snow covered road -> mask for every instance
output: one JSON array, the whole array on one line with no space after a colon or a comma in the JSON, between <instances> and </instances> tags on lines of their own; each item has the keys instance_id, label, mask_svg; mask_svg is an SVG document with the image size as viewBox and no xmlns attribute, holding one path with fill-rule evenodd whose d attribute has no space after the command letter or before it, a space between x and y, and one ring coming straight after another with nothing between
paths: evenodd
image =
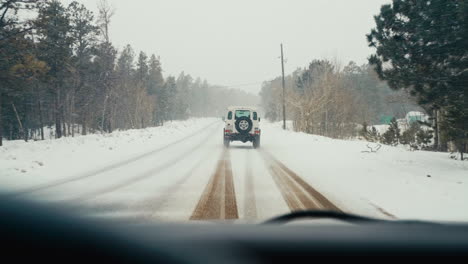
<instances>
[{"instance_id":1,"label":"snow covered road","mask_svg":"<svg viewBox=\"0 0 468 264\"><path fill-rule=\"evenodd\" d=\"M0 150L0 182L5 195L21 197L67 207L81 214L132 221L165 220L170 221L233 219L241 219L245 221L259 221L291 211L306 209L331 209L384 218L419 218L439 220L468 220L468 191L466 181L468 170L466 163L448 160L439 153L421 152L411 152L386 146L378 153L361 153L365 148L366 142L336 140L282 130L275 124L264 123L262 131L263 143L261 150L252 149L251 144L233 143L229 149L224 149L221 138L222 122L216 119L193 119L186 121L171 122L162 127L116 132L109 135L94 135L39 142L7 142L6 147ZM444 214L428 214L437 210ZM431 191L432 197L426 196Z\"/></svg>"}]
</instances>

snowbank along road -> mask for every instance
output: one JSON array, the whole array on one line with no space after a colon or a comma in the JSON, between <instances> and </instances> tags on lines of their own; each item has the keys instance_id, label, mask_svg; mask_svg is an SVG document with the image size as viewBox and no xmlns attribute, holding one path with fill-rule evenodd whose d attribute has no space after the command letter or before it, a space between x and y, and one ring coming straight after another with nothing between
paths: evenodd
<instances>
[{"instance_id":1,"label":"snowbank along road","mask_svg":"<svg viewBox=\"0 0 468 264\"><path fill-rule=\"evenodd\" d=\"M385 195L394 197L395 193L386 189L377 183L350 171L347 175L342 175L333 166L323 171L323 165L328 155L323 149L343 148L340 144L349 145L349 151L359 158L368 174L376 174L372 169L380 161L373 156L361 153L367 143L339 141L287 131L282 131L274 124L264 124L262 149L252 149L250 144L234 143L227 149L222 146L222 122L214 119L198 119L173 123L169 128L160 127L118 134L94 146L94 136L81 137L64 142L54 141L47 143L47 149L62 151L63 159L42 157L43 167L25 173L21 171L21 165L41 159L36 155L44 142L34 142L32 148L27 143L11 142L6 145L7 151L0 153L0 159L25 154L23 160L9 160L9 166L0 166L4 197L23 197L73 209L77 213L126 221L177 220L232 220L259 221L291 211L310 209L344 211L389 219L405 217L404 210L393 210L399 206L385 201ZM467 197L460 193L467 190L459 176L468 170L463 165L443 179L443 183L453 185L452 180L457 182L454 195L461 195L463 200ZM414 162L409 169L416 170L431 163L443 157L433 156L427 160L427 153L414 153ZM80 153L82 147L91 156L95 153L110 153L93 157L83 158L87 162L71 170L62 170L83 159L74 156L75 152ZM406 208L413 203L416 209L420 207L417 195L415 201L405 197ZM72 153L59 148L62 143L74 148ZM346 167L347 163L338 156L336 166ZM382 153L394 151L398 156L402 150L388 147ZM403 185L399 193L411 192L411 188ZM440 206L451 206L450 202L439 199ZM463 219L464 215L448 214L454 219ZM356 193L363 186L376 190L367 193L365 189ZM418 155L423 155L427 164L423 163ZM84 144L75 146L74 140ZM443 161L438 160L440 166L444 166ZM124 141L130 142L122 147ZM438 166L432 170L437 173ZM352 186L349 181L356 181Z\"/></svg>"}]
</instances>

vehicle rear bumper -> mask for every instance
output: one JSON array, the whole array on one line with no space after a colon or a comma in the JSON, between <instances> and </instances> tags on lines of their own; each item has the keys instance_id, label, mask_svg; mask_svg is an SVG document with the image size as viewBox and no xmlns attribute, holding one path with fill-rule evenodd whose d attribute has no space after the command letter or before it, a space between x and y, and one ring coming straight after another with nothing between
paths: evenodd
<instances>
[{"instance_id":1,"label":"vehicle rear bumper","mask_svg":"<svg viewBox=\"0 0 468 264\"><path fill-rule=\"evenodd\" d=\"M249 134L232 133L228 134L225 134L224 137L225 140L234 141L240 141L244 142L244 143L249 141L251 142L255 140L260 137L260 134Z\"/></svg>"}]
</instances>

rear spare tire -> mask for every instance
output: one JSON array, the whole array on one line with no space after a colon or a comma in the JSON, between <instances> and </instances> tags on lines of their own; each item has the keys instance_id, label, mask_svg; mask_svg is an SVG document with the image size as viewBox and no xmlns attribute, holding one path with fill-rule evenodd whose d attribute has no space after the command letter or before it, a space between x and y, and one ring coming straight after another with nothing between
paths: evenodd
<instances>
[{"instance_id":1,"label":"rear spare tire","mask_svg":"<svg viewBox=\"0 0 468 264\"><path fill-rule=\"evenodd\" d=\"M247 117L240 117L236 120L235 125L235 127L238 132L242 134L246 134L250 132L252 129L253 125L251 120Z\"/></svg>"}]
</instances>

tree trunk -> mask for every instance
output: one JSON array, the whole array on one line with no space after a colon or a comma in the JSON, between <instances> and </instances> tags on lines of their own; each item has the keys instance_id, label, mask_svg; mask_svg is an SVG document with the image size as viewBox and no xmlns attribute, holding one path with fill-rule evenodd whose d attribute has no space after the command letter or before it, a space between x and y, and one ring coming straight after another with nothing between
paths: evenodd
<instances>
[{"instance_id":1,"label":"tree trunk","mask_svg":"<svg viewBox=\"0 0 468 264\"><path fill-rule=\"evenodd\" d=\"M463 153L466 152L467 152L467 143L466 142L462 145L464 146L462 152L462 157L461 155L462 160L464 160L463 157Z\"/></svg>"},{"instance_id":2,"label":"tree trunk","mask_svg":"<svg viewBox=\"0 0 468 264\"><path fill-rule=\"evenodd\" d=\"M434 120L434 144L435 150L439 151L440 150L439 135L438 115L438 110L433 110Z\"/></svg>"},{"instance_id":3,"label":"tree trunk","mask_svg":"<svg viewBox=\"0 0 468 264\"><path fill-rule=\"evenodd\" d=\"M325 136L329 136L328 133L328 110L325 110L325 120L324 124L325 132Z\"/></svg>"},{"instance_id":4,"label":"tree trunk","mask_svg":"<svg viewBox=\"0 0 468 264\"><path fill-rule=\"evenodd\" d=\"M62 134L64 137L68 137L69 135L69 131L67 128L67 127L69 128L69 93L66 93L63 103L61 104L61 108L62 130Z\"/></svg>"},{"instance_id":5,"label":"tree trunk","mask_svg":"<svg viewBox=\"0 0 468 264\"><path fill-rule=\"evenodd\" d=\"M72 106L71 105L71 100L69 95L67 95L67 102L66 100L67 105L66 114L65 112L67 123L67 132L66 136L70 136L72 134L71 129L71 114L72 116L71 110Z\"/></svg>"},{"instance_id":6,"label":"tree trunk","mask_svg":"<svg viewBox=\"0 0 468 264\"><path fill-rule=\"evenodd\" d=\"M15 114L20 130L21 135L22 133L23 139L27 142L28 140L28 135L26 129L24 128L18 113L16 108L13 102L11 104Z\"/></svg>"},{"instance_id":7,"label":"tree trunk","mask_svg":"<svg viewBox=\"0 0 468 264\"><path fill-rule=\"evenodd\" d=\"M84 117L88 114L86 113L81 114L83 115L82 118L82 122L81 135L86 135L86 131L87 133L86 128L87 130L86 125L86 117Z\"/></svg>"},{"instance_id":8,"label":"tree trunk","mask_svg":"<svg viewBox=\"0 0 468 264\"><path fill-rule=\"evenodd\" d=\"M13 140L13 126L11 122L9 122L9 140Z\"/></svg>"},{"instance_id":9,"label":"tree trunk","mask_svg":"<svg viewBox=\"0 0 468 264\"><path fill-rule=\"evenodd\" d=\"M107 94L104 101L104 102L102 114L101 127L101 131L103 132L105 131L104 127L105 123L105 116L107 104L108 98Z\"/></svg>"},{"instance_id":10,"label":"tree trunk","mask_svg":"<svg viewBox=\"0 0 468 264\"><path fill-rule=\"evenodd\" d=\"M62 137L61 118L61 113L59 103L60 105L60 90L59 92L57 85L56 88L56 95L54 101L54 105L55 123L56 133L55 137L57 138L61 138Z\"/></svg>"},{"instance_id":11,"label":"tree trunk","mask_svg":"<svg viewBox=\"0 0 468 264\"><path fill-rule=\"evenodd\" d=\"M444 110L442 109L440 110L438 110L437 115L438 126L439 142L439 151L446 152L448 151L448 141L446 133L444 133L442 137L441 132L441 124L443 124L444 120Z\"/></svg>"},{"instance_id":12,"label":"tree trunk","mask_svg":"<svg viewBox=\"0 0 468 264\"><path fill-rule=\"evenodd\" d=\"M67 126L64 116L62 116L62 134L65 138L66 137L68 136L67 131Z\"/></svg>"},{"instance_id":13,"label":"tree trunk","mask_svg":"<svg viewBox=\"0 0 468 264\"><path fill-rule=\"evenodd\" d=\"M39 118L40 128L41 140L44 140L44 130L43 128L44 126L42 112L42 105L40 100L38 100L38 104Z\"/></svg>"},{"instance_id":14,"label":"tree trunk","mask_svg":"<svg viewBox=\"0 0 468 264\"><path fill-rule=\"evenodd\" d=\"M82 135L86 135L87 133L87 127L88 111L88 107L86 107L82 113L82 117L81 118L82 122L82 126L81 133Z\"/></svg>"},{"instance_id":15,"label":"tree trunk","mask_svg":"<svg viewBox=\"0 0 468 264\"><path fill-rule=\"evenodd\" d=\"M115 105L109 107L110 115L108 119L108 133L113 133L111 132L115 129L113 128L118 128L116 119L117 113L117 109Z\"/></svg>"},{"instance_id":16,"label":"tree trunk","mask_svg":"<svg viewBox=\"0 0 468 264\"><path fill-rule=\"evenodd\" d=\"M74 94L72 95L71 104L70 118L71 128L71 134L73 138L75 135L74 126L75 128L74 119L74 113L75 109L74 108L75 100L75 96Z\"/></svg>"}]
</instances>

